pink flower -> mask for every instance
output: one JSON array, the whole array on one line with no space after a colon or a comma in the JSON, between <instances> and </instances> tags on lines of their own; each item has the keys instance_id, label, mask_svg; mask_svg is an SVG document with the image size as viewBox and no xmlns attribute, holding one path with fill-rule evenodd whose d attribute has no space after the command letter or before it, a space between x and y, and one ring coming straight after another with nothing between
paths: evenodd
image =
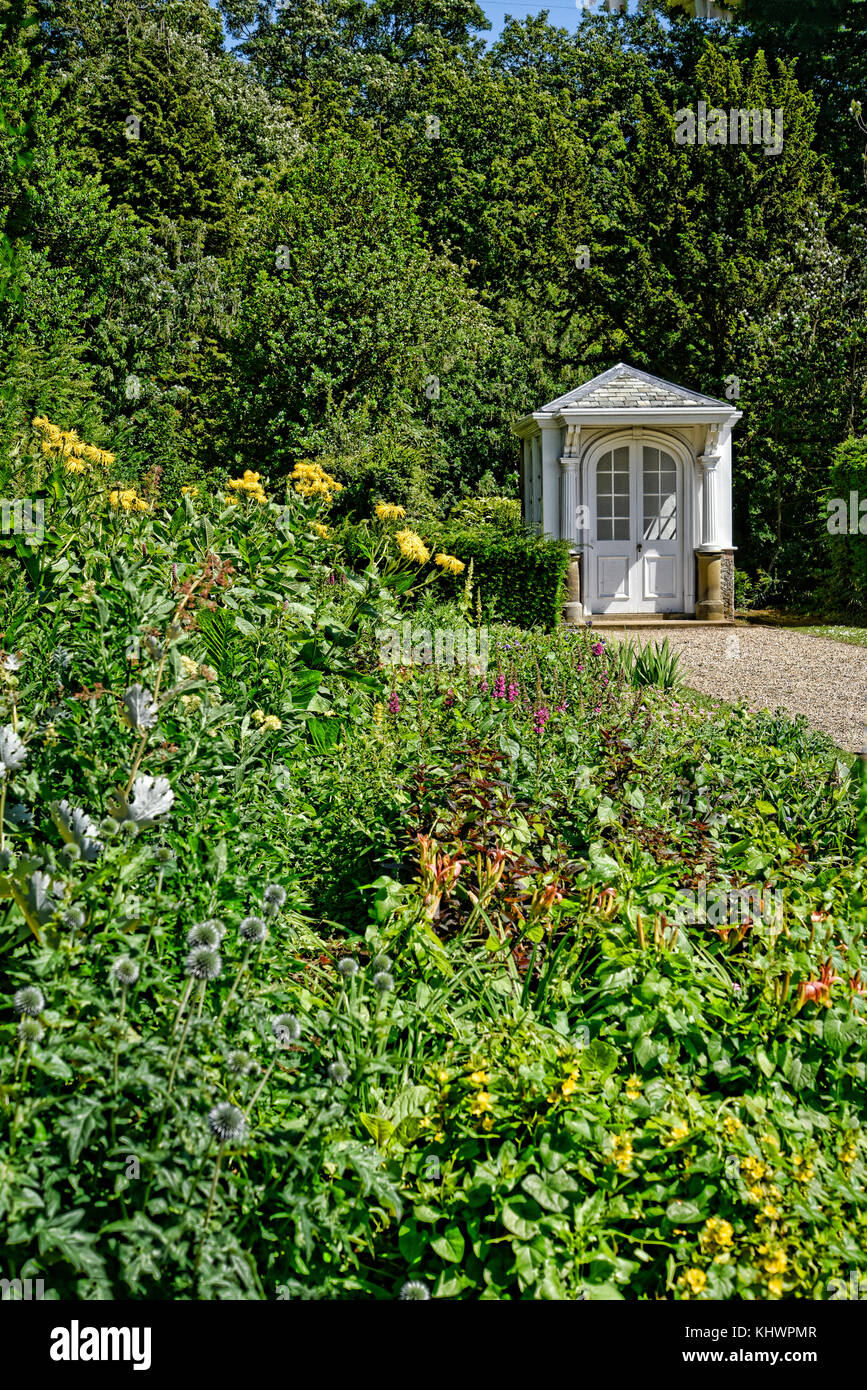
<instances>
[{"instance_id":1,"label":"pink flower","mask_svg":"<svg viewBox=\"0 0 867 1390\"><path fill-rule=\"evenodd\" d=\"M487 693L489 689L488 683L486 680L482 680L480 687L484 693Z\"/></svg>"},{"instance_id":2,"label":"pink flower","mask_svg":"<svg viewBox=\"0 0 867 1390\"><path fill-rule=\"evenodd\" d=\"M541 735L550 717L550 713L547 707L543 706L534 713L534 728L537 733Z\"/></svg>"},{"instance_id":3,"label":"pink flower","mask_svg":"<svg viewBox=\"0 0 867 1390\"><path fill-rule=\"evenodd\" d=\"M518 699L519 691L518 685L513 682L508 685L508 699L510 702L514 702Z\"/></svg>"},{"instance_id":4,"label":"pink flower","mask_svg":"<svg viewBox=\"0 0 867 1390\"><path fill-rule=\"evenodd\" d=\"M565 700L559 704L555 708L555 712L564 712L567 707L567 703Z\"/></svg>"},{"instance_id":5,"label":"pink flower","mask_svg":"<svg viewBox=\"0 0 867 1390\"><path fill-rule=\"evenodd\" d=\"M502 673L497 675L492 698L499 699L505 698L506 691L505 682L505 677Z\"/></svg>"},{"instance_id":6,"label":"pink flower","mask_svg":"<svg viewBox=\"0 0 867 1390\"><path fill-rule=\"evenodd\" d=\"M451 708L455 702L455 694L454 689L450 688L448 691L444 700L444 706L447 708Z\"/></svg>"},{"instance_id":7,"label":"pink flower","mask_svg":"<svg viewBox=\"0 0 867 1390\"><path fill-rule=\"evenodd\" d=\"M388 702L388 707L389 713L396 715L399 713L400 707L400 699L396 691L392 691L391 695Z\"/></svg>"},{"instance_id":8,"label":"pink flower","mask_svg":"<svg viewBox=\"0 0 867 1390\"><path fill-rule=\"evenodd\" d=\"M583 672L584 668L582 664L578 664L575 670L579 673Z\"/></svg>"},{"instance_id":9,"label":"pink flower","mask_svg":"<svg viewBox=\"0 0 867 1390\"><path fill-rule=\"evenodd\" d=\"M601 642L595 642L591 648L592 652L596 657L603 655L604 651L604 644Z\"/></svg>"}]
</instances>

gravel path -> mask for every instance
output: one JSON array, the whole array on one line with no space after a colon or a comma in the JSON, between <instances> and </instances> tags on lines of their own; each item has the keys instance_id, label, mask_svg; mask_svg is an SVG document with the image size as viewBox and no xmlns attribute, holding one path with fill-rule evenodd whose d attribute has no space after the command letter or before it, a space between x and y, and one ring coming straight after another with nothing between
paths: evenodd
<instances>
[{"instance_id":1,"label":"gravel path","mask_svg":"<svg viewBox=\"0 0 867 1390\"><path fill-rule=\"evenodd\" d=\"M867 718L867 648L777 627L751 626L739 627L661 630L657 628L634 632L639 641L660 641L666 636L671 649L681 653L681 668L689 685L701 693L732 703L744 701L751 710L782 708L792 715L802 713L813 727L829 735L840 749L858 752L864 743ZM622 637L622 630L605 630L609 638Z\"/></svg>"}]
</instances>

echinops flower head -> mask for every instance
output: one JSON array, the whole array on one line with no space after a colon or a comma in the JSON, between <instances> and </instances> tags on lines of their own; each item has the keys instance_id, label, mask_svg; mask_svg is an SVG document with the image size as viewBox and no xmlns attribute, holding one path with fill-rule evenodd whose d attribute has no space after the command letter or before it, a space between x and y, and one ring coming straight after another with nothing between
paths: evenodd
<instances>
[{"instance_id":1,"label":"echinops flower head","mask_svg":"<svg viewBox=\"0 0 867 1390\"><path fill-rule=\"evenodd\" d=\"M113 962L112 972L120 984L125 988L135 984L139 977L139 966L128 956L121 956Z\"/></svg>"},{"instance_id":2,"label":"echinops flower head","mask_svg":"<svg viewBox=\"0 0 867 1390\"><path fill-rule=\"evenodd\" d=\"M35 986L25 986L16 992L14 996L14 1009L20 1014L35 1017L41 1013L45 1006L45 998L41 990Z\"/></svg>"},{"instance_id":3,"label":"echinops flower head","mask_svg":"<svg viewBox=\"0 0 867 1390\"><path fill-rule=\"evenodd\" d=\"M409 1280L402 1287L399 1296L400 1300L409 1301L419 1301L430 1300L431 1295L427 1286L419 1280Z\"/></svg>"},{"instance_id":4,"label":"echinops flower head","mask_svg":"<svg viewBox=\"0 0 867 1390\"><path fill-rule=\"evenodd\" d=\"M221 1143L238 1140L243 1136L245 1125L245 1117L242 1111L237 1107L228 1102L221 1102L209 1112L208 1121L212 1132Z\"/></svg>"},{"instance_id":5,"label":"echinops flower head","mask_svg":"<svg viewBox=\"0 0 867 1390\"><path fill-rule=\"evenodd\" d=\"M265 938L267 934L267 928L265 923L260 917L252 916L243 919L239 925L239 933L244 940L252 944L260 944Z\"/></svg>"},{"instance_id":6,"label":"echinops flower head","mask_svg":"<svg viewBox=\"0 0 867 1390\"><path fill-rule=\"evenodd\" d=\"M290 1014L282 1014L272 1022L272 1031L279 1044L284 1046L299 1041L301 1034L301 1024L295 1016Z\"/></svg>"},{"instance_id":7,"label":"echinops flower head","mask_svg":"<svg viewBox=\"0 0 867 1390\"><path fill-rule=\"evenodd\" d=\"M185 963L186 973L192 978L203 981L211 981L220 975L222 968L222 961L220 955L210 947L204 946L198 946L189 952Z\"/></svg>"},{"instance_id":8,"label":"echinops flower head","mask_svg":"<svg viewBox=\"0 0 867 1390\"><path fill-rule=\"evenodd\" d=\"M218 923L214 920L207 920L194 925L187 933L187 942L190 947L201 947L216 948L220 943L223 934Z\"/></svg>"},{"instance_id":9,"label":"echinops flower head","mask_svg":"<svg viewBox=\"0 0 867 1390\"><path fill-rule=\"evenodd\" d=\"M18 1036L22 1043L30 1044L39 1043L42 1039L44 1035L44 1029L37 1019L29 1016L24 1016L20 1021L18 1027Z\"/></svg>"}]
</instances>

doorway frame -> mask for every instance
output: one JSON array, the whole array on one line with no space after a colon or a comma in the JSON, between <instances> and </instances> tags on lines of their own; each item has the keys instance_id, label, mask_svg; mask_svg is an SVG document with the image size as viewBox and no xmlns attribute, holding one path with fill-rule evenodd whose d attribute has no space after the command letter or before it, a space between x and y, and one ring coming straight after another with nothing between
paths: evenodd
<instances>
[{"instance_id":1,"label":"doorway frame","mask_svg":"<svg viewBox=\"0 0 867 1390\"><path fill-rule=\"evenodd\" d=\"M604 454L616 448L635 444L642 449L640 456L643 468L643 445L665 449L674 458L680 472L681 486L682 523L679 527L679 559L683 602L682 613L692 615L695 605L695 581L694 570L696 498L696 470L695 457L690 447L672 432L650 426L634 425L608 431L589 444L583 456L581 470L581 493L588 506L590 526L584 567L585 587L584 608L588 615L601 615L596 581L595 546L597 539L596 492L594 480L596 464ZM639 615L643 612L650 616L663 610L628 608L620 612ZM635 494L636 483L630 454L630 473L631 497Z\"/></svg>"}]
</instances>

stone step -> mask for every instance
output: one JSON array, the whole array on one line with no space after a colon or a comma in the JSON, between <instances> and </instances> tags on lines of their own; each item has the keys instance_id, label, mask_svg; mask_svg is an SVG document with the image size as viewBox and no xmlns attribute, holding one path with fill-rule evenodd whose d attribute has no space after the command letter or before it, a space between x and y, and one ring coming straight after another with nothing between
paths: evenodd
<instances>
[{"instance_id":1,"label":"stone step","mask_svg":"<svg viewBox=\"0 0 867 1390\"><path fill-rule=\"evenodd\" d=\"M628 632L650 629L659 630L713 628L721 628L735 626L734 620L717 620L711 621L683 617L679 615L669 618L663 615L635 616L614 616L601 614L592 616L592 630L606 630L615 629ZM584 623L566 624L573 626L587 626L585 619Z\"/></svg>"}]
</instances>

